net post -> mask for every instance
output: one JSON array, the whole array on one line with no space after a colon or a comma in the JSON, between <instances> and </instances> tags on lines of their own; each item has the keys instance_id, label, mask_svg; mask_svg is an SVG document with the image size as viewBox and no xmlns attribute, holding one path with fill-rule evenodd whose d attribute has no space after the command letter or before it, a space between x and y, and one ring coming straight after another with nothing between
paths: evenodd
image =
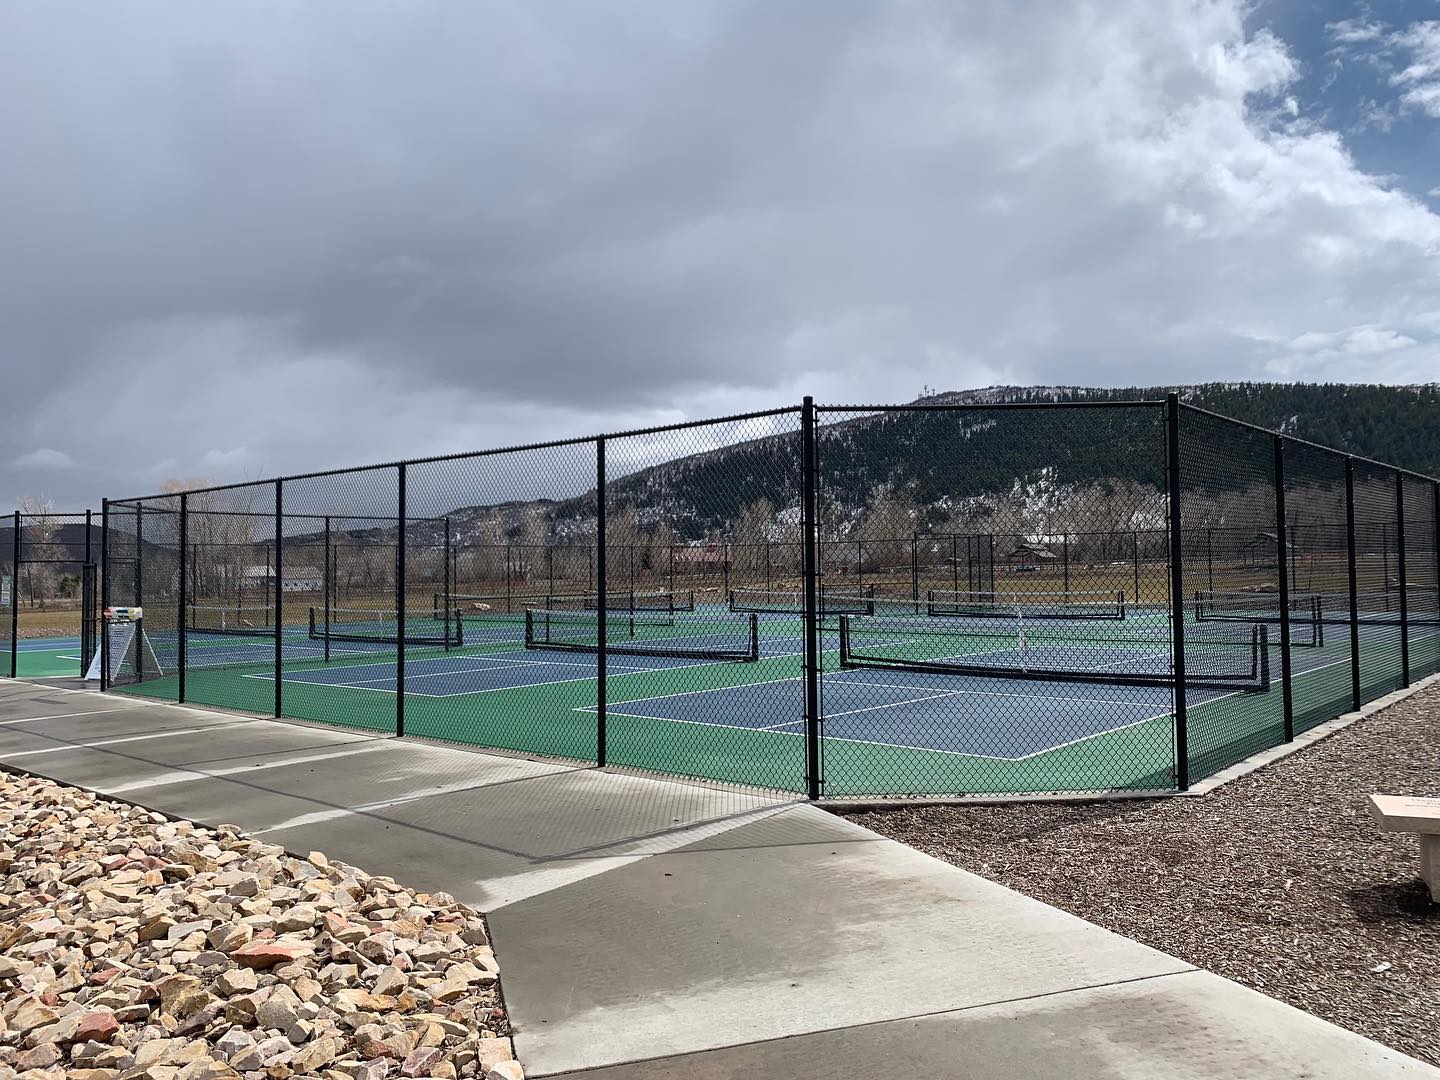
<instances>
[{"instance_id":1,"label":"net post","mask_svg":"<svg viewBox=\"0 0 1440 1080\"><path fill-rule=\"evenodd\" d=\"M10 650L10 677L18 677L18 615L20 603L21 516L21 512L17 509L13 514L13 532L12 541L13 553L12 564Z\"/></svg>"},{"instance_id":2,"label":"net post","mask_svg":"<svg viewBox=\"0 0 1440 1080\"><path fill-rule=\"evenodd\" d=\"M397 466L397 512L398 530L395 573L396 581L396 704L395 733L398 738L405 735L405 641L406 608L407 468L403 462Z\"/></svg>"},{"instance_id":3,"label":"net post","mask_svg":"<svg viewBox=\"0 0 1440 1080\"><path fill-rule=\"evenodd\" d=\"M188 502L186 492L181 492L179 496L178 589L178 607L176 627L177 703L182 704L186 701L186 616L189 588L187 569L188 523Z\"/></svg>"},{"instance_id":4,"label":"net post","mask_svg":"<svg viewBox=\"0 0 1440 1080\"><path fill-rule=\"evenodd\" d=\"M602 436L596 438L596 484L597 514L595 551L597 595L604 598L608 589L606 486L606 438ZM597 717L596 744L596 762L599 767L605 766L607 761L607 673L608 622L602 607L597 623L596 713ZM530 616L527 610L527 635Z\"/></svg>"},{"instance_id":5,"label":"net post","mask_svg":"<svg viewBox=\"0 0 1440 1080\"><path fill-rule=\"evenodd\" d=\"M1404 494L1404 476L1397 471L1395 475L1395 489L1397 536L1397 560L1399 591L1400 640L1401 654L1402 685L1408 687L1411 683L1408 614L1408 589Z\"/></svg>"},{"instance_id":6,"label":"net post","mask_svg":"<svg viewBox=\"0 0 1440 1080\"><path fill-rule=\"evenodd\" d=\"M1185 654L1184 591L1181 504L1181 483L1179 464L1179 409L1178 394L1167 394L1165 418L1167 441L1166 463L1168 512L1170 589L1174 694L1176 787L1181 790L1189 790L1188 725L1185 679Z\"/></svg>"},{"instance_id":7,"label":"net post","mask_svg":"<svg viewBox=\"0 0 1440 1080\"><path fill-rule=\"evenodd\" d=\"M109 628L103 614L109 607L111 577L109 563L109 530L108 526L110 513L108 498L102 498L101 527L100 620L100 640L98 644L101 656L100 687L102 693L108 689L109 677Z\"/></svg>"},{"instance_id":8,"label":"net post","mask_svg":"<svg viewBox=\"0 0 1440 1080\"><path fill-rule=\"evenodd\" d=\"M275 483L274 506L274 614L273 625L275 641L274 652L274 714L277 719L281 717L283 708L283 548L282 540L283 526L283 480L276 479Z\"/></svg>"},{"instance_id":9,"label":"net post","mask_svg":"<svg viewBox=\"0 0 1440 1080\"><path fill-rule=\"evenodd\" d=\"M443 518L444 538L442 548L444 603L444 619L442 627L444 642L444 651L449 652L450 646L451 608L452 610L451 596L452 586L450 572L451 526L451 518L447 515Z\"/></svg>"},{"instance_id":10,"label":"net post","mask_svg":"<svg viewBox=\"0 0 1440 1080\"><path fill-rule=\"evenodd\" d=\"M324 522L324 545L322 577L323 616L324 620L323 647L323 657L326 664L331 660L330 629L332 598L332 588L331 584L333 555L332 554L331 516L327 515Z\"/></svg>"},{"instance_id":11,"label":"net post","mask_svg":"<svg viewBox=\"0 0 1440 1080\"><path fill-rule=\"evenodd\" d=\"M1284 738L1287 743L1294 740L1293 693L1291 674L1291 633L1289 603L1289 568L1286 557L1288 543L1284 441L1283 436L1276 434L1273 438L1275 499L1275 526L1277 542L1277 558L1279 598L1280 655ZM1267 649L1267 643L1262 638L1261 647Z\"/></svg>"},{"instance_id":12,"label":"net post","mask_svg":"<svg viewBox=\"0 0 1440 1080\"><path fill-rule=\"evenodd\" d=\"M1356 531L1354 481L1354 458L1347 455L1345 462L1345 478L1348 604L1352 695L1352 709L1358 711L1362 704L1360 663L1359 626L1356 549Z\"/></svg>"},{"instance_id":13,"label":"net post","mask_svg":"<svg viewBox=\"0 0 1440 1080\"><path fill-rule=\"evenodd\" d=\"M820 796L820 724L818 624L818 515L816 437L816 417L813 397L806 395L803 400L801 415L802 493L802 571L804 586L804 683L807 798L814 800Z\"/></svg>"}]
</instances>

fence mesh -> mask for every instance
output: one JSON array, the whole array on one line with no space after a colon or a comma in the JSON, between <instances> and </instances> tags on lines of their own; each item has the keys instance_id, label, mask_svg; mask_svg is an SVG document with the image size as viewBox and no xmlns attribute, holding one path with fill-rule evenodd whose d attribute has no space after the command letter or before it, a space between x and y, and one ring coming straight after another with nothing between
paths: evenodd
<instances>
[{"instance_id":1,"label":"fence mesh","mask_svg":"<svg viewBox=\"0 0 1440 1080\"><path fill-rule=\"evenodd\" d=\"M801 650L805 617L800 566L801 448L799 414L791 412L606 438L604 599L607 643L615 651L606 683L606 763L798 791L805 789L805 724ZM686 568L704 568L665 595L674 552ZM721 580L716 582L708 552L723 552ZM726 463L738 458L745 462L738 470Z\"/></svg>"},{"instance_id":2,"label":"fence mesh","mask_svg":"<svg viewBox=\"0 0 1440 1080\"><path fill-rule=\"evenodd\" d=\"M1280 675L1282 665L1279 596L1283 538L1278 535L1275 445L1272 435L1188 408L1180 413L1178 467L1181 498L1183 580L1194 598L1184 628L1185 691L1188 721L1189 768L1192 779L1206 776L1262 748L1284 741L1284 722ZM1206 686L1202 676L1212 648L1241 652L1252 650L1257 635L1260 661L1268 668L1270 678L1242 690ZM1198 555L1203 541L1205 590L1191 590L1190 583L1202 580Z\"/></svg>"},{"instance_id":3,"label":"fence mesh","mask_svg":"<svg viewBox=\"0 0 1440 1080\"><path fill-rule=\"evenodd\" d=\"M852 552L851 561L821 559L820 602L824 661L822 735L825 792L836 795L1059 791L1169 788L1175 784L1166 529L1165 445L1162 408L1158 405L1095 410L1004 409L822 410L817 440L821 548ZM1002 481L977 449L978 440L1004 443L1017 468ZM901 472L877 475L876 462L897 461L896 447L905 448ZM853 484L856 475L875 478L864 487Z\"/></svg>"},{"instance_id":4,"label":"fence mesh","mask_svg":"<svg viewBox=\"0 0 1440 1080\"><path fill-rule=\"evenodd\" d=\"M143 629L111 666L115 689L343 726L829 797L1175 790L1440 668L1436 483L1169 401L1095 406L802 407L651 430L108 503L105 602L143 607ZM11 611L31 593L23 565L9 570Z\"/></svg>"},{"instance_id":5,"label":"fence mesh","mask_svg":"<svg viewBox=\"0 0 1440 1080\"><path fill-rule=\"evenodd\" d=\"M1347 537L1345 459L1339 455L1307 444L1288 441L1283 445L1288 549L1285 561L1292 619L1290 632L1294 731L1305 731L1350 709L1353 702L1351 642L1348 621L1348 541Z\"/></svg>"},{"instance_id":6,"label":"fence mesh","mask_svg":"<svg viewBox=\"0 0 1440 1080\"><path fill-rule=\"evenodd\" d=\"M7 521L0 518L0 672L14 678L17 674L18 644L17 640L18 596L14 550L19 531L16 527L16 517L12 514Z\"/></svg>"},{"instance_id":7,"label":"fence mesh","mask_svg":"<svg viewBox=\"0 0 1440 1080\"><path fill-rule=\"evenodd\" d=\"M44 511L11 513L0 519L0 674L29 676L77 676L87 658L81 654L95 628L93 618L88 633L84 621L85 566L99 562L99 524L84 512L70 513Z\"/></svg>"}]
</instances>

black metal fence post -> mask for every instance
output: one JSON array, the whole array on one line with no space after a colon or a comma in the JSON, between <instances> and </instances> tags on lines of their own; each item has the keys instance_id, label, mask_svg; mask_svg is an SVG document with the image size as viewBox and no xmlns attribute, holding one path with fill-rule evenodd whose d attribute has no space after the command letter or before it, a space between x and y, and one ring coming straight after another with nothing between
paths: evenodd
<instances>
[{"instance_id":1,"label":"black metal fence post","mask_svg":"<svg viewBox=\"0 0 1440 1080\"><path fill-rule=\"evenodd\" d=\"M815 408L813 398L807 395L803 400L801 418L802 488L802 569L804 588L804 690L806 745L806 787L808 799L819 799L821 789L820 762L819 631L818 566L818 509Z\"/></svg>"},{"instance_id":2,"label":"black metal fence post","mask_svg":"<svg viewBox=\"0 0 1440 1080\"><path fill-rule=\"evenodd\" d=\"M284 632L283 611L283 546L282 542L283 524L283 480L276 480L274 498L274 530L275 534L273 567L274 585L274 618L273 625L275 637L274 654L274 716L280 718L283 710L283 656Z\"/></svg>"},{"instance_id":3,"label":"black metal fence post","mask_svg":"<svg viewBox=\"0 0 1440 1080\"><path fill-rule=\"evenodd\" d=\"M1362 704L1359 632L1355 503L1354 484L1354 462L1352 457L1347 456L1345 464L1348 594L1351 664L1352 700L1353 709L1358 711Z\"/></svg>"},{"instance_id":4,"label":"black metal fence post","mask_svg":"<svg viewBox=\"0 0 1440 1080\"><path fill-rule=\"evenodd\" d=\"M1288 541L1284 441L1283 436L1276 434L1273 439L1274 458L1275 516L1279 597L1282 700L1284 736L1286 742L1294 740L1293 692L1291 674L1291 631L1289 605L1290 568L1286 556Z\"/></svg>"},{"instance_id":5,"label":"black metal fence post","mask_svg":"<svg viewBox=\"0 0 1440 1080\"><path fill-rule=\"evenodd\" d=\"M1134 590L1133 601L1138 604L1140 600L1140 559L1138 537L1138 530L1132 530L1132 554Z\"/></svg>"},{"instance_id":6,"label":"black metal fence post","mask_svg":"<svg viewBox=\"0 0 1440 1080\"><path fill-rule=\"evenodd\" d=\"M451 551L451 520L448 515L443 518L444 536L442 548L443 572L443 629L444 648L447 653L451 648L452 586L450 565Z\"/></svg>"},{"instance_id":7,"label":"black metal fence post","mask_svg":"<svg viewBox=\"0 0 1440 1080\"><path fill-rule=\"evenodd\" d=\"M407 473L406 463L397 465L397 506L398 530L395 573L396 583L396 736L403 737L405 733L405 633L406 615ZM507 553L507 592L508 588L508 557Z\"/></svg>"},{"instance_id":8,"label":"black metal fence post","mask_svg":"<svg viewBox=\"0 0 1440 1080\"><path fill-rule=\"evenodd\" d=\"M324 545L322 579L323 627L323 660L328 664L331 658L330 635L332 608L332 574L333 566L331 517L327 515L324 522Z\"/></svg>"},{"instance_id":9,"label":"black metal fence post","mask_svg":"<svg viewBox=\"0 0 1440 1080\"><path fill-rule=\"evenodd\" d=\"M18 677L18 617L20 602L20 564L22 551L21 544L21 512L17 509L13 514L11 593L10 663L10 677Z\"/></svg>"},{"instance_id":10,"label":"black metal fence post","mask_svg":"<svg viewBox=\"0 0 1440 1080\"><path fill-rule=\"evenodd\" d=\"M1168 494L1170 587L1174 692L1176 787L1186 791L1190 786L1188 752L1188 723L1185 678L1185 613L1181 503L1181 483L1179 463L1179 409L1178 394L1170 393L1166 401L1167 455L1166 462Z\"/></svg>"},{"instance_id":11,"label":"black metal fence post","mask_svg":"<svg viewBox=\"0 0 1440 1080\"><path fill-rule=\"evenodd\" d=\"M98 646L101 658L100 673L100 688L102 692L108 689L109 679L109 627L105 614L110 606L110 590L111 576L109 562L109 518L110 514L108 498L102 498L100 596L100 639Z\"/></svg>"},{"instance_id":12,"label":"black metal fence post","mask_svg":"<svg viewBox=\"0 0 1440 1080\"><path fill-rule=\"evenodd\" d=\"M607 683L608 615L603 598L608 595L608 579L606 489L606 439L602 436L596 439L596 488L597 510L596 541L594 547L599 614L597 622L597 701L596 766L604 767L607 760Z\"/></svg>"},{"instance_id":13,"label":"black metal fence post","mask_svg":"<svg viewBox=\"0 0 1440 1080\"><path fill-rule=\"evenodd\" d=\"M141 608L142 617L136 624L143 624L144 587L143 504L136 503L136 532L135 595L133 603ZM137 625L135 632L135 679L137 683L144 682L144 661L146 650L144 646L145 637L142 625Z\"/></svg>"},{"instance_id":14,"label":"black metal fence post","mask_svg":"<svg viewBox=\"0 0 1440 1080\"><path fill-rule=\"evenodd\" d=\"M1411 682L1409 641L1407 557L1403 474L1396 472L1395 479L1397 558L1399 593L1400 637L1402 684L1408 687Z\"/></svg>"},{"instance_id":15,"label":"black metal fence post","mask_svg":"<svg viewBox=\"0 0 1440 1080\"><path fill-rule=\"evenodd\" d=\"M919 587L919 569L918 554L919 538L917 533L912 532L910 547L911 595L912 605L916 613L920 612Z\"/></svg>"},{"instance_id":16,"label":"black metal fence post","mask_svg":"<svg viewBox=\"0 0 1440 1080\"><path fill-rule=\"evenodd\" d=\"M81 648L80 675L84 677L94 648L94 637L93 612L95 596L91 590L90 597L92 610L88 617L85 609L86 601L84 572L82 568L81 633ZM93 521L92 510L87 508L85 512L85 520L84 565L93 567L92 531Z\"/></svg>"},{"instance_id":17,"label":"black metal fence post","mask_svg":"<svg viewBox=\"0 0 1440 1080\"><path fill-rule=\"evenodd\" d=\"M177 703L183 704L186 699L186 644L187 607L189 588L187 568L188 522L187 494L183 492L179 496L179 513L177 613L176 631Z\"/></svg>"}]
</instances>

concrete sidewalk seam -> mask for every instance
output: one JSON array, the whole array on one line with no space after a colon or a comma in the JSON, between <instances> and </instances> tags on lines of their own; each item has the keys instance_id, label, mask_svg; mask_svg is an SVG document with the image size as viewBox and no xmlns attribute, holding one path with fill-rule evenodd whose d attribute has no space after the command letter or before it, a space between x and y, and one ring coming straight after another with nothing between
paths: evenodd
<instances>
[{"instance_id":1,"label":"concrete sidewalk seam","mask_svg":"<svg viewBox=\"0 0 1440 1080\"><path fill-rule=\"evenodd\" d=\"M939 1009L893 1016L851 1024L809 1029L778 1038L747 1040L688 1051L619 1060L598 1065L549 1073L541 1072L527 1073L527 1076L542 1077L582 1076L605 1069L719 1053L734 1049L778 1043L802 1038L870 1028L930 1018L957 1015L978 1010L1060 997L1120 986L1151 982L1196 974L1213 974L1191 965L1184 969L1068 987L1064 989L981 1002L945 1009ZM523 1036L526 1032L517 1029L517 1034Z\"/></svg>"}]
</instances>

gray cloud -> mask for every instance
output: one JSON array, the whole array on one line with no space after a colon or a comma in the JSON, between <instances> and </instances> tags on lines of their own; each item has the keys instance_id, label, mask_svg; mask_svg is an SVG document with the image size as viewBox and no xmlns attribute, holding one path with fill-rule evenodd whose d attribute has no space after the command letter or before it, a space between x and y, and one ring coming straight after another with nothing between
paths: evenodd
<instances>
[{"instance_id":1,"label":"gray cloud","mask_svg":"<svg viewBox=\"0 0 1440 1080\"><path fill-rule=\"evenodd\" d=\"M1413 380L1435 377L1440 313L1440 218L1357 168L1334 133L1286 120L1280 103L1295 69L1282 41L1246 34L1238 3L990 4L814 2L779 5L736 1L679 5L289 3L196 5L21 3L0 9L0 118L8 143L0 168L0 317L8 404L0 439L0 498L47 493L66 503L151 491L168 477L244 478L343 463L516 442L788 402L807 391L835 400L892 399L995 380L1124 383L1251 377ZM43 447L70 457L70 470L25 458Z\"/></svg>"}]
</instances>

